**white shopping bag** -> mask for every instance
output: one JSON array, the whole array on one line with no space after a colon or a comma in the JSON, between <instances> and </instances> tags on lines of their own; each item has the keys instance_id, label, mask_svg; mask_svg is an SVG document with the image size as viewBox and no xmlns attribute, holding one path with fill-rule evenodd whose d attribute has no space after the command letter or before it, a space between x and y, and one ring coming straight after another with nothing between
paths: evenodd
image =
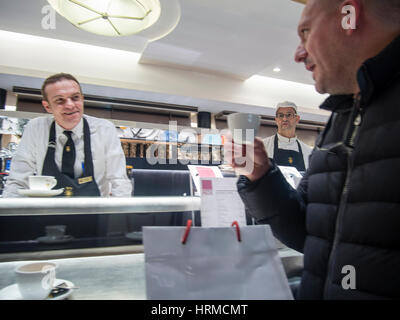
<instances>
[{"instance_id":1,"label":"white shopping bag","mask_svg":"<svg viewBox=\"0 0 400 320\"><path fill-rule=\"evenodd\" d=\"M194 227L190 228L180 227L143 227L143 238L145 258L146 286L147 298L160 300L173 299L187 300L194 299L198 300L279 299L293 299L292 294L276 247L276 243L269 225L258 225L256 226L244 226L239 229L234 227ZM181 243L186 232L186 243Z\"/></svg>"}]
</instances>

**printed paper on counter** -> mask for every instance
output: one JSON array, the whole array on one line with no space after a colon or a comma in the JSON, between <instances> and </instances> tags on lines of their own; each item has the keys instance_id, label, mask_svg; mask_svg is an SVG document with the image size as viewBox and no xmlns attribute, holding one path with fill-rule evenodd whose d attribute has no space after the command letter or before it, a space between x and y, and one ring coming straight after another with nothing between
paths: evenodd
<instances>
[{"instance_id":1,"label":"printed paper on counter","mask_svg":"<svg viewBox=\"0 0 400 320\"><path fill-rule=\"evenodd\" d=\"M187 166L189 170L197 191L198 195L201 195L201 191L200 180L202 178L223 178L223 176L220 170L217 166L205 166L189 165Z\"/></svg>"},{"instance_id":2,"label":"printed paper on counter","mask_svg":"<svg viewBox=\"0 0 400 320\"><path fill-rule=\"evenodd\" d=\"M224 227L231 226L233 221L237 221L240 226L245 226L246 222L245 207L238 193L236 183L238 178L234 177L230 178L201 178L200 180L202 193L201 200L201 225L204 227Z\"/></svg>"}]
</instances>

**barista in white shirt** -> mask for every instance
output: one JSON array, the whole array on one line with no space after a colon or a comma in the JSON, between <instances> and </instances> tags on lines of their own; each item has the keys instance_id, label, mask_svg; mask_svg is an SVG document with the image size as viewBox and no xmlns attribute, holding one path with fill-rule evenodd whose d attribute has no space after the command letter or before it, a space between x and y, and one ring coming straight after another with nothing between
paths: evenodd
<instances>
[{"instance_id":1,"label":"barista in white shirt","mask_svg":"<svg viewBox=\"0 0 400 320\"><path fill-rule=\"evenodd\" d=\"M301 118L297 113L297 106L291 102L285 101L277 105L275 121L278 128L277 134L266 138L264 140L265 147L269 157L273 159L279 166L290 166L295 167L299 171L305 171L308 167L308 158L312 151L312 148L297 138L296 133L296 126Z\"/></svg>"},{"instance_id":2,"label":"barista in white shirt","mask_svg":"<svg viewBox=\"0 0 400 320\"><path fill-rule=\"evenodd\" d=\"M42 104L46 111L52 114L52 117L41 117L31 120L26 126L15 156L12 158L10 173L2 197L14 197L19 196L18 189L28 189L28 177L33 174L54 176L57 180L57 184L54 189L64 188L68 187L68 194L74 196L131 196L132 185L126 174L126 163L124 154L114 125L106 120L84 115L84 100L79 82L72 75L61 73L49 77L44 82L42 88L43 99ZM65 171L65 158L63 162L63 152L74 150L74 156L70 162L69 171ZM69 135L73 142L71 148L66 145Z\"/></svg>"}]
</instances>

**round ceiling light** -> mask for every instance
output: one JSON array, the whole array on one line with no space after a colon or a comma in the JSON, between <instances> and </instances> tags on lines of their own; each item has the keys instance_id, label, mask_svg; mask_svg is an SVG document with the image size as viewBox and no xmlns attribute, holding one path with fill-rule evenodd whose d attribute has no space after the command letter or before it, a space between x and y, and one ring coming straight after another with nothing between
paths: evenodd
<instances>
[{"instance_id":1,"label":"round ceiling light","mask_svg":"<svg viewBox=\"0 0 400 320\"><path fill-rule=\"evenodd\" d=\"M159 0L47 0L56 11L74 25L79 28L86 31L101 35L110 36L123 36L135 34L148 28L154 24L160 16L161 12L161 8Z\"/></svg>"}]
</instances>

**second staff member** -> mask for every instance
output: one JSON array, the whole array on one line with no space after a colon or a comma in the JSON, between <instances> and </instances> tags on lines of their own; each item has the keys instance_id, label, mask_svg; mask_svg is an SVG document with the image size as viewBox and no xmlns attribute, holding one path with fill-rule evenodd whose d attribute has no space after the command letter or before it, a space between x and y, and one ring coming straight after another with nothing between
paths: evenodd
<instances>
[{"instance_id":1,"label":"second staff member","mask_svg":"<svg viewBox=\"0 0 400 320\"><path fill-rule=\"evenodd\" d=\"M289 166L296 167L297 170L304 172L308 167L309 160L308 159L312 151L312 148L297 138L296 133L296 126L300 119L299 115L297 113L297 106L291 102L285 101L277 105L275 121L279 131L275 135L265 138L264 141L265 147L270 158L274 159L276 164L282 166Z\"/></svg>"}]
</instances>

